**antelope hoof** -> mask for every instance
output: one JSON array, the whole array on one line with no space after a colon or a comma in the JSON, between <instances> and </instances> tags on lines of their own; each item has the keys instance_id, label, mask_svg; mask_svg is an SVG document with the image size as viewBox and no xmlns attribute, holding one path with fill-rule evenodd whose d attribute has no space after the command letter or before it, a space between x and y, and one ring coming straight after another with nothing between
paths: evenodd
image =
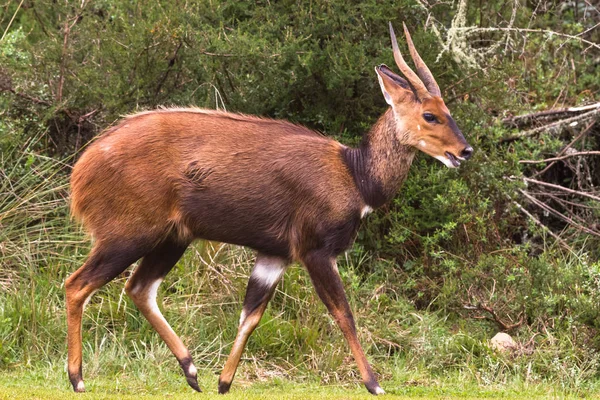
<instances>
[{"instance_id":1,"label":"antelope hoof","mask_svg":"<svg viewBox=\"0 0 600 400\"><path fill-rule=\"evenodd\" d=\"M72 382L73 386L74 392L79 393L84 393L85 391L85 386L83 381L81 380L77 381L79 382L73 383Z\"/></svg>"},{"instance_id":2,"label":"antelope hoof","mask_svg":"<svg viewBox=\"0 0 600 400\"><path fill-rule=\"evenodd\" d=\"M198 392L202 392L198 384L196 376L186 376L186 380L190 387L194 389L194 390Z\"/></svg>"},{"instance_id":3,"label":"antelope hoof","mask_svg":"<svg viewBox=\"0 0 600 400\"><path fill-rule=\"evenodd\" d=\"M85 386L82 377L81 372L77 372L79 373L69 373L69 379L72 385L74 392L78 393L82 393L85 392Z\"/></svg>"},{"instance_id":4,"label":"antelope hoof","mask_svg":"<svg viewBox=\"0 0 600 400\"><path fill-rule=\"evenodd\" d=\"M188 357L188 358L183 359L180 363L188 385L197 392L202 392L198 383L198 371L192 362L192 359Z\"/></svg>"},{"instance_id":5,"label":"antelope hoof","mask_svg":"<svg viewBox=\"0 0 600 400\"><path fill-rule=\"evenodd\" d=\"M191 357L189 356L179 361L181 367L184 373L187 382L191 388L198 392L202 392L200 388L197 381L197 370L192 361Z\"/></svg>"},{"instance_id":6,"label":"antelope hoof","mask_svg":"<svg viewBox=\"0 0 600 400\"><path fill-rule=\"evenodd\" d=\"M231 386L231 382L224 382L219 379L218 388L218 393L221 394L225 394L229 391Z\"/></svg>"},{"instance_id":7,"label":"antelope hoof","mask_svg":"<svg viewBox=\"0 0 600 400\"><path fill-rule=\"evenodd\" d=\"M372 387L367 386L367 390L372 394L377 396L378 395L384 395L385 393L385 391L377 384L373 386L370 386Z\"/></svg>"}]
</instances>

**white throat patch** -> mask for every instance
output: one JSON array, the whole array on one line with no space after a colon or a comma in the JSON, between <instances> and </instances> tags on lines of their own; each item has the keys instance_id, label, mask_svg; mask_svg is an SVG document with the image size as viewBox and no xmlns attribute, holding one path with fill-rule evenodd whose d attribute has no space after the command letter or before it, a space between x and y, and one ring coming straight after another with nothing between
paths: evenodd
<instances>
[{"instance_id":1,"label":"white throat patch","mask_svg":"<svg viewBox=\"0 0 600 400\"><path fill-rule=\"evenodd\" d=\"M370 206L366 205L362 208L361 212L360 217L363 218L367 215L373 211L373 210Z\"/></svg>"}]
</instances>

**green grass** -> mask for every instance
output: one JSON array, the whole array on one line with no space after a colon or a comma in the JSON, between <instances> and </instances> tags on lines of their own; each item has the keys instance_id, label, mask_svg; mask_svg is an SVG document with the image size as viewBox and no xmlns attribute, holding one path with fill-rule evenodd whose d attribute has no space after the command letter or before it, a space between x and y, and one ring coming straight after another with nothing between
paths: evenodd
<instances>
[{"instance_id":1,"label":"green grass","mask_svg":"<svg viewBox=\"0 0 600 400\"><path fill-rule=\"evenodd\" d=\"M208 398L233 399L374 399L361 385L355 383L340 385L327 385L315 383L300 383L284 379L265 380L254 382L244 379L236 380L229 394L224 397L216 393L217 375L200 371L199 381L203 390L202 394L195 393L187 385L181 374L170 372L161 372L151 367L143 367L141 371L131 371L109 376L99 376L87 381L87 393L83 394L72 393L65 374L57 368L26 370L12 372L0 376L0 399L132 399L136 398L203 399ZM555 398L582 398L581 394L568 393L553 385L528 384L521 382L513 382L507 385L480 386L457 375L440 380L383 381L382 385L387 393L385 399L424 398Z\"/></svg>"}]
</instances>

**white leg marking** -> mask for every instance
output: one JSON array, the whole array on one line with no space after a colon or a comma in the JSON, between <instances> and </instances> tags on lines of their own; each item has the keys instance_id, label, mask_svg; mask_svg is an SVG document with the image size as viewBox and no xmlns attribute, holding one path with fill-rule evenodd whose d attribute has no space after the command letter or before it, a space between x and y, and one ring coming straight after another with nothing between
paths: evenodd
<instances>
[{"instance_id":1,"label":"white leg marking","mask_svg":"<svg viewBox=\"0 0 600 400\"><path fill-rule=\"evenodd\" d=\"M264 291L270 291L279 281L288 265L287 260L279 257L268 256L258 253L254 268L251 273L250 279L258 280L264 287ZM246 331L248 327L244 325L247 318L247 314L245 309L241 311L239 325L242 332Z\"/></svg>"},{"instance_id":2,"label":"white leg marking","mask_svg":"<svg viewBox=\"0 0 600 400\"><path fill-rule=\"evenodd\" d=\"M196 367L192 364L190 364L187 373L188 371L188 375L195 376L197 375L197 371Z\"/></svg>"},{"instance_id":3,"label":"white leg marking","mask_svg":"<svg viewBox=\"0 0 600 400\"><path fill-rule=\"evenodd\" d=\"M162 318L162 313L161 313L159 308L158 308L156 300L158 288L161 283L162 283L162 279L157 279L156 281L152 282L149 286L147 293L146 302L152 313L159 314Z\"/></svg>"},{"instance_id":4,"label":"white leg marking","mask_svg":"<svg viewBox=\"0 0 600 400\"><path fill-rule=\"evenodd\" d=\"M157 315L164 323L171 333L175 334L173 330L162 314L158 306L156 301L158 288L164 279L160 278L150 284L146 292L144 301L146 305L149 309L151 313ZM131 294L135 297L141 288L136 286L131 290Z\"/></svg>"},{"instance_id":5,"label":"white leg marking","mask_svg":"<svg viewBox=\"0 0 600 400\"><path fill-rule=\"evenodd\" d=\"M253 278L261 282L269 288L278 283L287 266L287 262L283 259L278 257L265 256L258 254L256 264L251 274L251 279Z\"/></svg>"},{"instance_id":6,"label":"white leg marking","mask_svg":"<svg viewBox=\"0 0 600 400\"><path fill-rule=\"evenodd\" d=\"M76 386L76 390L79 391L84 391L85 389L84 383L83 381L79 381Z\"/></svg>"},{"instance_id":7,"label":"white leg marking","mask_svg":"<svg viewBox=\"0 0 600 400\"><path fill-rule=\"evenodd\" d=\"M245 310L242 309L242 311L240 315L239 325L243 325L242 324L246 318L246 315Z\"/></svg>"},{"instance_id":8,"label":"white leg marking","mask_svg":"<svg viewBox=\"0 0 600 400\"><path fill-rule=\"evenodd\" d=\"M82 309L85 310L85 308L88 304L91 298L97 291L97 290L98 289L92 291L92 292L84 301Z\"/></svg>"},{"instance_id":9,"label":"white leg marking","mask_svg":"<svg viewBox=\"0 0 600 400\"><path fill-rule=\"evenodd\" d=\"M378 387L375 388L375 394L377 395L381 395L385 394L385 392L382 388L378 386Z\"/></svg>"}]
</instances>

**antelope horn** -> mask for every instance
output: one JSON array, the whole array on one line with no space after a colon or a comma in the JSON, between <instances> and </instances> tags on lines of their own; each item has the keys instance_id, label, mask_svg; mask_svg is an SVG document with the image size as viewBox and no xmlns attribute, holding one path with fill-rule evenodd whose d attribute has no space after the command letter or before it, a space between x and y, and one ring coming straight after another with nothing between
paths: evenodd
<instances>
[{"instance_id":1,"label":"antelope horn","mask_svg":"<svg viewBox=\"0 0 600 400\"><path fill-rule=\"evenodd\" d=\"M430 94L441 97L441 92L438 85L426 64L425 64L415 48L409 32L405 24L403 22L403 27L410 53L416 67L417 73L423 83L428 90Z\"/></svg>"},{"instance_id":2,"label":"antelope horn","mask_svg":"<svg viewBox=\"0 0 600 400\"><path fill-rule=\"evenodd\" d=\"M396 63L400 70L404 75L415 90L419 99L423 99L431 97L431 95L419 77L412 70L407 64L404 59L400 52L395 34L391 23L390 21L389 26L391 39L392 43L394 58Z\"/></svg>"}]
</instances>

